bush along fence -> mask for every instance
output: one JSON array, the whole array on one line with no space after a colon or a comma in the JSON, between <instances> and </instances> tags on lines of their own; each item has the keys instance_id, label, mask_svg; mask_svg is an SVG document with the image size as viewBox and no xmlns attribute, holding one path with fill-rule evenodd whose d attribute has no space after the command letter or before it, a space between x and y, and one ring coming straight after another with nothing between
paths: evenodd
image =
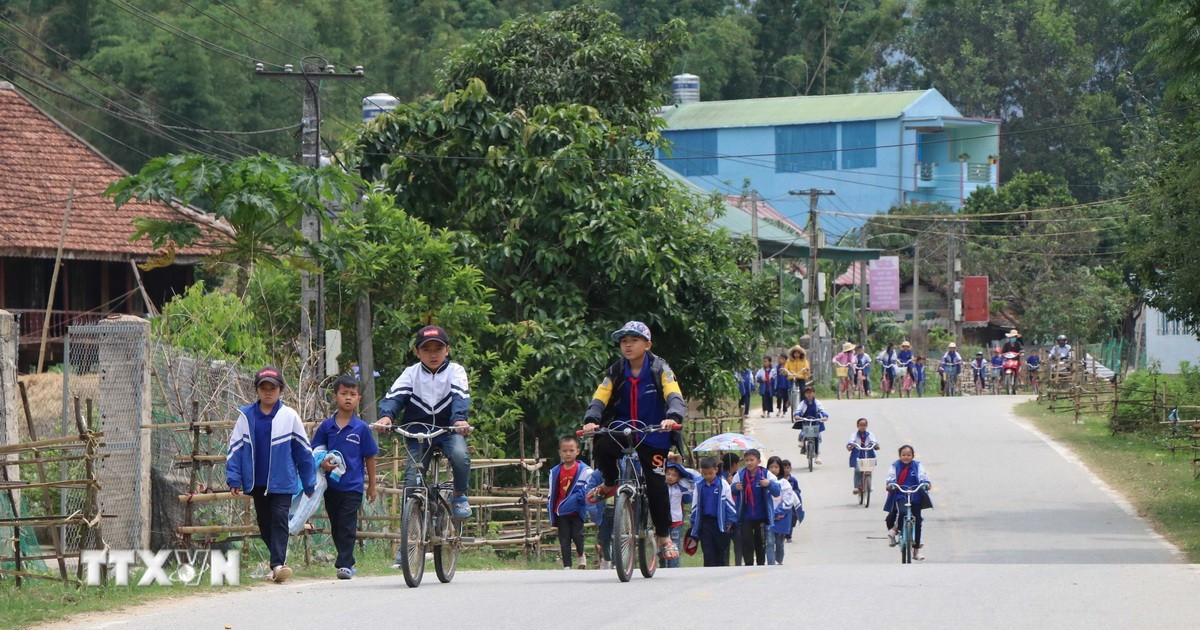
<instances>
[{"instance_id":1,"label":"bush along fence","mask_svg":"<svg viewBox=\"0 0 1200 630\"><path fill-rule=\"evenodd\" d=\"M1200 480L1200 391L1193 390L1190 381L1195 375L1162 375L1155 372L1135 372L1123 381L1115 376L1107 379L1099 377L1094 371L1077 370L1073 372L1051 373L1038 400L1045 400L1052 412L1072 413L1075 423L1080 423L1084 413L1107 414L1111 435L1137 433L1145 436L1175 455L1181 452L1186 453L1195 478Z\"/></svg>"}]
</instances>

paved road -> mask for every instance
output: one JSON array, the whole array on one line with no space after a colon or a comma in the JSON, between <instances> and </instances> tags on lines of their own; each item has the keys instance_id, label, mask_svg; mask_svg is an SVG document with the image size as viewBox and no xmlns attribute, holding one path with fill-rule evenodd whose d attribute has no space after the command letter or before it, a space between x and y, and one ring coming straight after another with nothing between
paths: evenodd
<instances>
[{"instance_id":1,"label":"paved road","mask_svg":"<svg viewBox=\"0 0 1200 630\"><path fill-rule=\"evenodd\" d=\"M1082 467L1011 415L1018 398L833 401L824 462L814 473L798 472L809 516L788 548L784 567L663 570L653 579L621 584L608 572L505 571L460 573L450 586L431 580L417 590L405 588L400 576L271 586L223 596L190 599L143 610L73 621L69 627L118 628L170 627L174 628L341 627L408 624L524 629L575 624L606 628L665 622L680 627L779 622L815 623L823 627L860 627L888 623L890 610L903 613L897 622L929 627L941 624L975 627L1192 626L1200 616L1200 566L1183 564L1177 554ZM902 443L913 444L935 483L934 508L926 518L927 562L900 566L897 552L884 543L881 505L863 510L852 495L844 444L858 416L866 416L889 455ZM799 462L794 433L783 419L756 420L751 430L775 452Z\"/></svg>"}]
</instances>

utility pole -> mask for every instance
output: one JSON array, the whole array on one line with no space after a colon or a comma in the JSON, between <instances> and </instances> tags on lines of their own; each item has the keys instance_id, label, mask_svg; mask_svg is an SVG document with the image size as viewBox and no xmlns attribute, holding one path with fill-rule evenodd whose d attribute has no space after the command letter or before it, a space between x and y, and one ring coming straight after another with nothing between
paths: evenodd
<instances>
[{"instance_id":1,"label":"utility pole","mask_svg":"<svg viewBox=\"0 0 1200 630\"><path fill-rule=\"evenodd\" d=\"M808 284L807 308L808 314L808 331L810 338L810 363L813 381L818 379L826 364L816 352L820 346L820 323L818 283L819 278L818 263L820 236L818 222L818 201L821 196L830 196L836 193L831 190L822 190L813 188L806 190L791 190L788 194L798 196L807 195L809 199L809 223L808 230L810 258L807 276Z\"/></svg>"},{"instance_id":2,"label":"utility pole","mask_svg":"<svg viewBox=\"0 0 1200 630\"><path fill-rule=\"evenodd\" d=\"M301 148L301 163L314 168L320 168L320 109L319 90L321 82L329 80L361 80L365 77L362 66L355 66L350 73L338 73L333 65L322 59L322 64L302 63L300 72L295 72L291 64L285 65L283 71L266 71L262 63L255 63L255 76L260 78L301 80L303 85ZM324 335L325 315L323 273L302 271L300 304L301 310L301 357L306 368L313 369L314 380L319 381L325 377ZM321 237L321 219L316 208L307 208L301 222L302 234L310 244L320 243Z\"/></svg>"},{"instance_id":3,"label":"utility pole","mask_svg":"<svg viewBox=\"0 0 1200 630\"><path fill-rule=\"evenodd\" d=\"M858 279L859 285L859 300L860 342L865 343L867 336L867 331L868 327L867 320L868 315L867 304L868 295L867 280L868 262L859 260L851 263L858 266L859 275ZM864 249L867 245L866 223L860 231L860 244Z\"/></svg>"},{"instance_id":4,"label":"utility pole","mask_svg":"<svg viewBox=\"0 0 1200 630\"><path fill-rule=\"evenodd\" d=\"M913 287L911 292L912 304L912 332L909 337L915 337L916 332L919 328L919 271L920 249L919 239L914 238L913 267Z\"/></svg>"},{"instance_id":5,"label":"utility pole","mask_svg":"<svg viewBox=\"0 0 1200 630\"><path fill-rule=\"evenodd\" d=\"M953 339L957 342L959 338L959 328L956 316L957 294L956 256L957 252L957 225L952 225L947 231L947 269L946 273L947 283L948 312L949 330Z\"/></svg>"},{"instance_id":6,"label":"utility pole","mask_svg":"<svg viewBox=\"0 0 1200 630\"><path fill-rule=\"evenodd\" d=\"M759 248L759 237L758 224L759 218L757 200L757 193L754 189L750 191L751 213L751 235L755 248L755 256L752 265L752 275L758 276L761 272L761 252Z\"/></svg>"}]
</instances>

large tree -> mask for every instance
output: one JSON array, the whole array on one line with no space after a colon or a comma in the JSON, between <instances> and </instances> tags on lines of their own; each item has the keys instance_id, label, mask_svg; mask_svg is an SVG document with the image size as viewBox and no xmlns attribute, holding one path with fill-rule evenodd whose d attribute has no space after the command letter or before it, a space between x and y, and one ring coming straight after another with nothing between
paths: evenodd
<instances>
[{"instance_id":1,"label":"large tree","mask_svg":"<svg viewBox=\"0 0 1200 630\"><path fill-rule=\"evenodd\" d=\"M730 391L729 367L740 364L774 311L763 304L772 291L745 271L753 249L709 227L720 204L685 191L660 171L651 158L661 139L653 112L668 74L670 54L681 42L677 24L652 43L625 39L613 15L586 8L518 19L456 52L444 73L445 93L405 105L379 120L358 137L354 150L365 177L379 181L411 215L462 235L460 251L481 270L495 291L494 311L499 320L519 325L521 338L536 349L538 363L553 368L542 408L546 421L570 419L584 406L602 366L615 358L606 334L628 319L643 319L653 327L655 346L671 360L688 395L709 404Z\"/></svg>"}]
</instances>

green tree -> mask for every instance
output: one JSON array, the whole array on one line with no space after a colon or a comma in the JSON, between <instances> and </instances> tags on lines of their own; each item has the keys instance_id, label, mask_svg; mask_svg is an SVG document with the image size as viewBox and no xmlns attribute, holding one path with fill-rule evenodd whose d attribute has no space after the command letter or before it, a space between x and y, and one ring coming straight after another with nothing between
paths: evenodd
<instances>
[{"instance_id":1,"label":"green tree","mask_svg":"<svg viewBox=\"0 0 1200 630\"><path fill-rule=\"evenodd\" d=\"M521 340L536 349L537 364L551 367L549 378L555 385L538 404L550 422L576 419L603 366L615 358L606 334L629 318L642 318L653 327L656 345L672 360L688 396L710 404L731 390L732 380L725 377L773 320L768 280L753 280L741 266L753 255L750 247L708 227L719 206L716 199L699 199L675 186L649 159L649 150L661 142L651 113L670 69L668 57L647 52L649 44L629 41L614 32L614 18L581 8L560 14L524 18L490 34L457 54L448 66L446 86L463 86L436 98L403 105L359 136L354 151L365 176L379 180L405 210L432 225L462 233L459 248L469 262L479 266L495 291L496 321L519 325ZM600 79L609 88L601 92L561 80L589 75L636 78L637 84ZM481 80L461 78L476 73L492 78L496 95ZM604 68L587 66L578 50L597 50L591 62Z\"/></svg>"},{"instance_id":2,"label":"green tree","mask_svg":"<svg viewBox=\"0 0 1200 630\"><path fill-rule=\"evenodd\" d=\"M106 191L119 207L131 199L183 205L197 211L209 221L220 221L227 230L211 229L206 233L196 221L166 221L142 218L135 220L136 230L131 240L149 237L156 248L165 248L166 262L170 260L176 247L200 243L212 247L216 252L206 259L211 263L231 265L236 271L236 294L245 295L252 269L257 265L302 264L302 257L308 253L307 242L300 231L300 221L307 210L312 210L327 223L325 203L345 204L355 198L360 185L357 178L332 168L315 169L299 166L278 158L262 155L225 162L204 155L169 155L150 161L140 172L113 183Z\"/></svg>"}]
</instances>

